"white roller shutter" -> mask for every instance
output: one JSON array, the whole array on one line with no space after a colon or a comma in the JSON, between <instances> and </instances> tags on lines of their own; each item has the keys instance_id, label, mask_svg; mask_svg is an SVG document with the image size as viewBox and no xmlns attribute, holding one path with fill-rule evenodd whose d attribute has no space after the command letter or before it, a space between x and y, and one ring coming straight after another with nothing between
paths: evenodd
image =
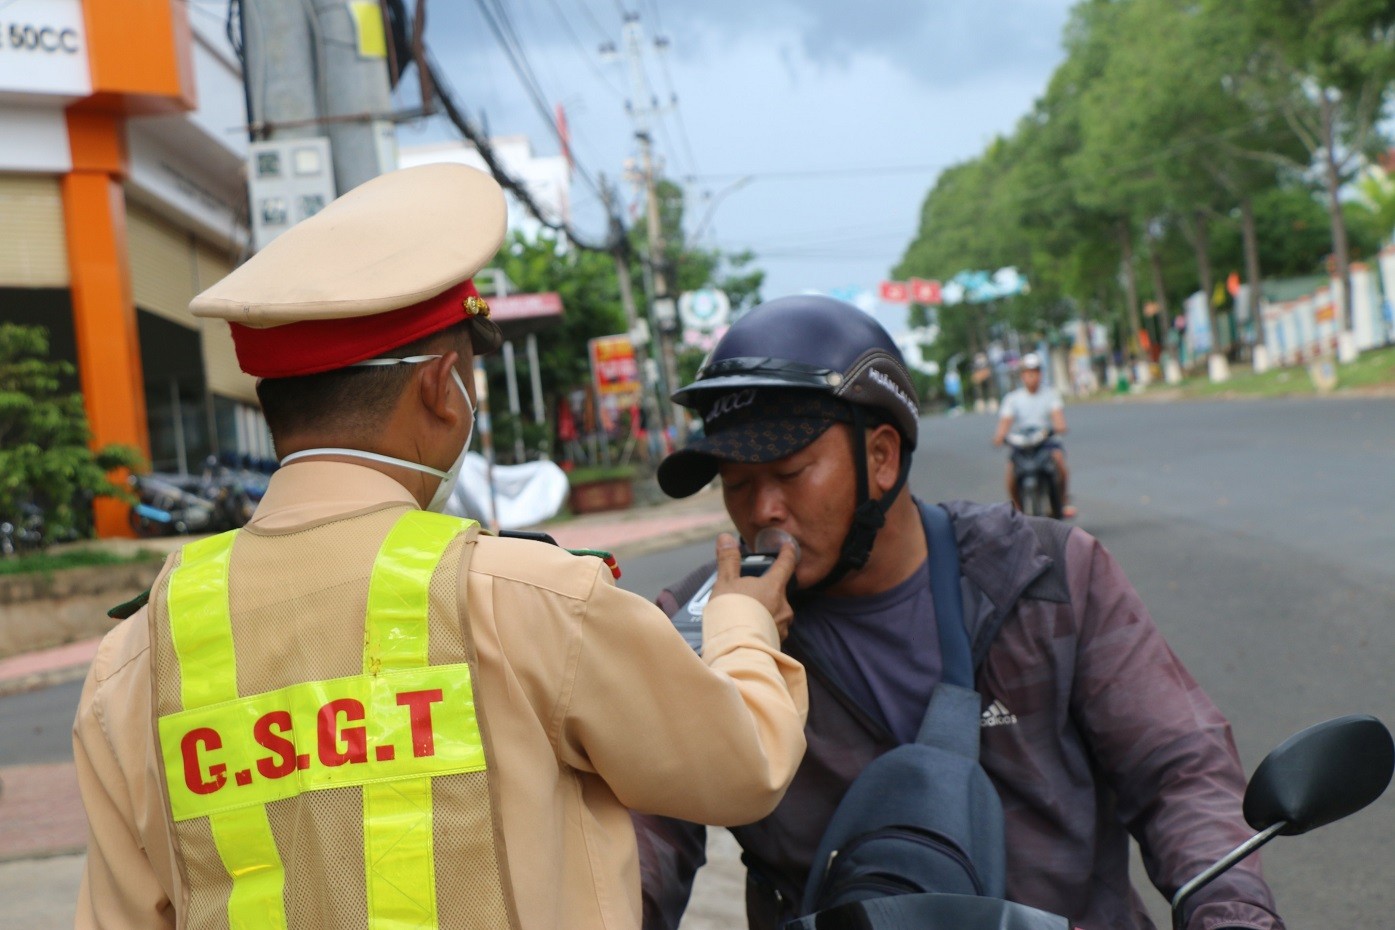
<instances>
[{"instance_id":1,"label":"white roller shutter","mask_svg":"<svg viewBox=\"0 0 1395 930\"><path fill-rule=\"evenodd\" d=\"M227 275L234 268L227 252L197 239L190 233L140 205L128 203L128 225L134 296L138 307L200 332L206 381L209 390L230 399L257 404L253 379L239 370L228 325L220 320L202 320L189 313L188 306L195 295Z\"/></svg>"},{"instance_id":2,"label":"white roller shutter","mask_svg":"<svg viewBox=\"0 0 1395 930\"><path fill-rule=\"evenodd\" d=\"M137 307L191 329L199 329L198 321L188 312L188 305L195 294L196 271L193 235L145 208L128 200L127 211L128 242L134 299Z\"/></svg>"},{"instance_id":3,"label":"white roller shutter","mask_svg":"<svg viewBox=\"0 0 1395 930\"><path fill-rule=\"evenodd\" d=\"M60 184L56 176L0 175L0 287L47 288L67 288L70 282Z\"/></svg>"},{"instance_id":4,"label":"white roller shutter","mask_svg":"<svg viewBox=\"0 0 1395 930\"><path fill-rule=\"evenodd\" d=\"M206 379L210 390L225 397L256 405L255 379L241 371L238 365L228 324L222 320L200 319ZM225 252L200 242L196 247L196 285L199 291L208 288L233 270L233 265Z\"/></svg>"}]
</instances>

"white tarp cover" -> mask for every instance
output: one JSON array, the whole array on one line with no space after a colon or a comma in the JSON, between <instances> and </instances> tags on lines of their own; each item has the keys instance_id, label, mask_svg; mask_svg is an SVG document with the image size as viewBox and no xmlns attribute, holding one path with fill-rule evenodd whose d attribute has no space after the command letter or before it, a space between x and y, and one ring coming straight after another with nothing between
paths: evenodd
<instances>
[{"instance_id":1,"label":"white tarp cover","mask_svg":"<svg viewBox=\"0 0 1395 930\"><path fill-rule=\"evenodd\" d=\"M494 494L498 509L498 528L508 530L532 526L551 518L559 512L569 493L569 484L565 472L553 462L543 460L516 465L504 466L496 465L493 470ZM486 526L490 525L492 514L488 464L485 456L470 452L446 510L452 514L476 519Z\"/></svg>"}]
</instances>

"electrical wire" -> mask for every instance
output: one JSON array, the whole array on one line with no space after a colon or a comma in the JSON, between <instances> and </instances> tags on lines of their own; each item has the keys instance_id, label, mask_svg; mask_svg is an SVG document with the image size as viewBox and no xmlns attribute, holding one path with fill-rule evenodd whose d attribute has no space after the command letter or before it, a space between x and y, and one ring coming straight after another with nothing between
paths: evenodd
<instances>
[{"instance_id":1,"label":"electrical wire","mask_svg":"<svg viewBox=\"0 0 1395 930\"><path fill-rule=\"evenodd\" d=\"M939 173L946 167L943 163L877 166L855 166L803 169L774 169L766 171L738 171L689 176L686 180L694 182L713 182L738 180L745 177L760 180L811 180L844 177L876 177L885 175Z\"/></svg>"},{"instance_id":2,"label":"electrical wire","mask_svg":"<svg viewBox=\"0 0 1395 930\"><path fill-rule=\"evenodd\" d=\"M600 37L600 41L603 43L609 40L609 33L599 20L591 9L588 0L577 0L577 4Z\"/></svg>"},{"instance_id":3,"label":"electrical wire","mask_svg":"<svg viewBox=\"0 0 1395 930\"><path fill-rule=\"evenodd\" d=\"M598 242L580 234L568 223L553 219L541 208L525 185L511 176L502 164L488 139L465 115L458 105L433 55L423 46L423 60L416 62L429 76L446 116L461 134L474 146L498 183L512 194L527 211L546 227L563 234L576 248L613 254L629 251L629 242L619 218L611 214L609 236L604 242Z\"/></svg>"},{"instance_id":4,"label":"electrical wire","mask_svg":"<svg viewBox=\"0 0 1395 930\"><path fill-rule=\"evenodd\" d=\"M616 87L585 50L585 46L566 15L558 0L548 0L581 58L601 84L614 95L623 99L623 91Z\"/></svg>"},{"instance_id":5,"label":"electrical wire","mask_svg":"<svg viewBox=\"0 0 1395 930\"><path fill-rule=\"evenodd\" d=\"M670 99L670 110L677 125L683 149L686 156L690 174L695 175L699 174L698 163L689 136L680 105L679 97L667 61L667 45L657 47L656 54ZM656 0L649 0L653 11L656 26L662 34L662 28L659 22Z\"/></svg>"},{"instance_id":6,"label":"electrical wire","mask_svg":"<svg viewBox=\"0 0 1395 930\"><path fill-rule=\"evenodd\" d=\"M497 11L491 8L489 0L475 0L483 12L486 23L497 39L513 69L520 79L529 98L551 133L562 147L570 144L562 135L546 102L542 91L512 28L511 21L507 27L499 20L507 18L501 9ZM574 169L587 185L604 197L600 185L587 169L573 157Z\"/></svg>"},{"instance_id":7,"label":"electrical wire","mask_svg":"<svg viewBox=\"0 0 1395 930\"><path fill-rule=\"evenodd\" d=\"M649 0L650 11L651 11L656 29L661 33L664 32L660 16L658 3L657 0Z\"/></svg>"},{"instance_id":8,"label":"electrical wire","mask_svg":"<svg viewBox=\"0 0 1395 930\"><path fill-rule=\"evenodd\" d=\"M512 15L504 8L505 0L491 0L514 46L518 51L533 77L533 82L540 96L547 98L551 96L544 93L525 50L525 44L520 37ZM583 148L587 150L588 155L594 154L594 150L585 134L578 129L571 131L571 138L563 139L559 128L554 127L554 134L569 154L573 163L577 160L575 156L576 151ZM549 73L554 82L553 86L568 86L568 81L557 79L557 74L549 69ZM525 2L524 10L535 9ZM598 76L605 78L597 72Z\"/></svg>"}]
</instances>

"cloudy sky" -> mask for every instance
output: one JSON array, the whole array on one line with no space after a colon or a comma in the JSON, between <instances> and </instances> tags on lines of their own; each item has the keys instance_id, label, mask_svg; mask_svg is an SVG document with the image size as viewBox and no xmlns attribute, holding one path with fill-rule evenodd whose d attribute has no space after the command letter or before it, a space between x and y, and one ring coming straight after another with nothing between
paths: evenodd
<instances>
[{"instance_id":1,"label":"cloudy sky","mask_svg":"<svg viewBox=\"0 0 1395 930\"><path fill-rule=\"evenodd\" d=\"M678 100L655 124L654 139L667 173L688 188L688 234L700 233L703 244L728 250L753 249L766 273L765 298L808 289L875 289L913 236L921 202L941 169L979 153L993 136L1008 132L1041 93L1061 56L1061 32L1072 0L559 0L460 0L428 6L427 43L447 74L458 102L494 135L526 133L543 155L560 148L506 55L484 10L516 41L532 70L541 100L567 108L576 159L588 175L620 179L625 161L638 152L625 102L636 98L624 55L608 64L597 50L608 39L623 51L622 13L638 14L645 31L644 80L659 101ZM604 227L597 194L583 178L573 180L574 223L600 239ZM440 123L400 135L404 144L449 136ZM652 46L657 35L670 42L662 54Z\"/></svg>"}]
</instances>

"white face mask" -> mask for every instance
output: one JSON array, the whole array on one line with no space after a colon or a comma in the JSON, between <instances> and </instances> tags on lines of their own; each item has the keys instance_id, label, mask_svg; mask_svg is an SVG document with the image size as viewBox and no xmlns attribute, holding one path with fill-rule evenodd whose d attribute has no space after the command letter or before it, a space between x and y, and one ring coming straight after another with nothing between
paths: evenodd
<instances>
[{"instance_id":1,"label":"white face mask","mask_svg":"<svg viewBox=\"0 0 1395 930\"><path fill-rule=\"evenodd\" d=\"M285 465L302 458L321 455L336 455L360 458L399 466L429 474L441 479L433 496L425 508L430 511L442 514L454 490L465 461L472 437L477 411L457 370L453 366L450 373L461 391L471 414L471 424L463 445L454 463L446 472L425 465L367 451L341 448L319 448L303 450L289 455L280 460L280 464ZM438 355L422 355L402 358L379 358L357 363L353 366L372 367L402 364L416 364L442 357Z\"/></svg>"}]
</instances>

